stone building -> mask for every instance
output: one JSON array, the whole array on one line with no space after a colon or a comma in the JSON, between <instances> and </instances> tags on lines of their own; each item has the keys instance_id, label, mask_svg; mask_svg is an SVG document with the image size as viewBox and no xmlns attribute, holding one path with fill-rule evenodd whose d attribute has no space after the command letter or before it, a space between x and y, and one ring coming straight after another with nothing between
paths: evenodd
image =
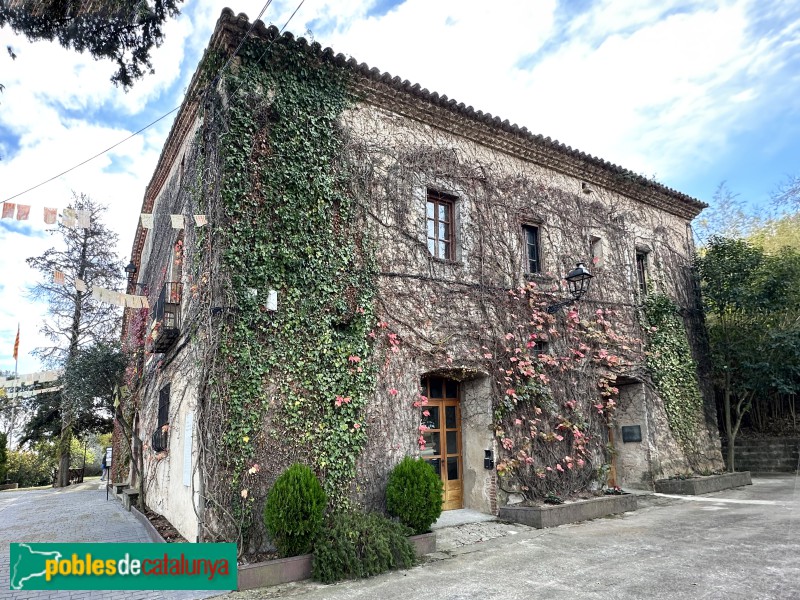
<instances>
[{"instance_id":1,"label":"stone building","mask_svg":"<svg viewBox=\"0 0 800 600\"><path fill-rule=\"evenodd\" d=\"M648 488L656 478L722 468L712 402L703 402L689 347L703 366L691 268L693 245L689 222L705 207L701 202L636 174L299 39L225 10L190 86L146 192L142 210L154 223L138 227L131 257L138 269L128 288L147 290L151 311L128 310L124 341L134 353L126 407L144 441L146 502L192 540L243 539L248 551L266 543L259 517L266 491L283 468L298 460L313 466L335 506L352 501L380 511L388 471L406 455L424 457L445 482L445 509L468 508L494 514L502 503L597 489L606 483ZM668 331L685 351L683 377L669 389L659 370L658 331ZM550 315L546 308L569 297L561 277L582 261L595 276L582 300ZM666 299L672 329L653 327L643 306L652 297ZM229 58L249 30L248 40L233 61Z\"/></svg>"}]
</instances>

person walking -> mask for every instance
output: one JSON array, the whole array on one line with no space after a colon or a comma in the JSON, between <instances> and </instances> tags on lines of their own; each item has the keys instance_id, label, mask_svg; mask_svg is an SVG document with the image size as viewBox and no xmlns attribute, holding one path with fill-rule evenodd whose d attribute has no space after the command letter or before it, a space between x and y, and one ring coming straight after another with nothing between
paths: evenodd
<instances>
[{"instance_id":1,"label":"person walking","mask_svg":"<svg viewBox=\"0 0 800 600\"><path fill-rule=\"evenodd\" d=\"M105 453L104 452L101 463L102 473L100 481L106 481L106 478L108 469L107 464L107 454Z\"/></svg>"}]
</instances>

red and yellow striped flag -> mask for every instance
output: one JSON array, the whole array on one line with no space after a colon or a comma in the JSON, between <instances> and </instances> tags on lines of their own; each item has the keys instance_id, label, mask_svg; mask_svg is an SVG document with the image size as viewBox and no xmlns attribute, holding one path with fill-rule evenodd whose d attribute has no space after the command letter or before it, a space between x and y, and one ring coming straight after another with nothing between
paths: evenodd
<instances>
[{"instance_id":1,"label":"red and yellow striped flag","mask_svg":"<svg viewBox=\"0 0 800 600\"><path fill-rule=\"evenodd\" d=\"M19 345L20 331L19 324L18 327L18 331L16 337L14 346L13 357L15 361L18 359L18 353Z\"/></svg>"}]
</instances>

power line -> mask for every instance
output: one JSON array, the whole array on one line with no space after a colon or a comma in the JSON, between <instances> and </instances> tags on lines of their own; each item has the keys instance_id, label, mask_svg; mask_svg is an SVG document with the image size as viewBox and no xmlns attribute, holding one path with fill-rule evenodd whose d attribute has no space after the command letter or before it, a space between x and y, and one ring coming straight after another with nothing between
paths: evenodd
<instances>
[{"instance_id":1,"label":"power line","mask_svg":"<svg viewBox=\"0 0 800 600\"><path fill-rule=\"evenodd\" d=\"M51 182L107 153L148 129L165 118L178 110L181 105L179 105L127 137L106 149L65 170L60 173L25 190L6 198L3 202L10 201ZM263 15L272 2L272 0L268 0L262 8L257 18L253 20L247 32L233 53L222 67L215 77L214 81L218 80L236 56L249 36L258 21ZM305 2L305 0L301 0L297 7L281 29L282 33Z\"/></svg>"},{"instance_id":2,"label":"power line","mask_svg":"<svg viewBox=\"0 0 800 600\"><path fill-rule=\"evenodd\" d=\"M301 0L300 2L292 14L281 29L279 33L283 32L299 10L303 5L305 1L306 0Z\"/></svg>"},{"instance_id":3,"label":"power line","mask_svg":"<svg viewBox=\"0 0 800 600\"><path fill-rule=\"evenodd\" d=\"M268 0L257 17L253 21L235 50L218 72L213 81L216 83L241 49L244 44L253 30L255 26L273 0Z\"/></svg>"},{"instance_id":4,"label":"power line","mask_svg":"<svg viewBox=\"0 0 800 600\"><path fill-rule=\"evenodd\" d=\"M214 79L215 84L221 76L223 71L230 63L233 58L243 45L247 39L255 24L256 20L251 26L247 33L242 39L232 57L226 63ZM298 5L279 31L279 37L305 2L305 0L301 0ZM261 54L255 62L259 64L269 51L277 38L273 38L266 46ZM230 95L233 98L245 82L241 82ZM228 127L223 117L222 124L228 132ZM219 115L219 112L215 107L214 112ZM209 89L213 88L213 82ZM271 0L267 4L271 3Z\"/></svg>"},{"instance_id":5,"label":"power line","mask_svg":"<svg viewBox=\"0 0 800 600\"><path fill-rule=\"evenodd\" d=\"M181 107L179 105L168 112L124 139L111 146L76 165L42 182L12 196L6 199L5 202L12 200L44 185L86 164L110 151L146 130L176 111Z\"/></svg>"}]
</instances>

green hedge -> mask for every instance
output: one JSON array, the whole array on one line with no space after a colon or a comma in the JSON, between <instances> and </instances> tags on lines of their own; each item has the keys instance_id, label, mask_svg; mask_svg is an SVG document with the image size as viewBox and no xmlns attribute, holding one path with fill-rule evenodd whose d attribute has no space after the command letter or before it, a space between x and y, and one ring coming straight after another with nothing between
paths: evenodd
<instances>
[{"instance_id":1,"label":"green hedge","mask_svg":"<svg viewBox=\"0 0 800 600\"><path fill-rule=\"evenodd\" d=\"M264 522L279 553L285 557L301 555L311 551L312 543L322 524L327 498L317 478L308 466L296 463L279 476L268 494L264 509Z\"/></svg>"},{"instance_id":2,"label":"green hedge","mask_svg":"<svg viewBox=\"0 0 800 600\"><path fill-rule=\"evenodd\" d=\"M363 578L379 574L391 569L412 567L415 561L415 549L406 537L413 532L401 524L394 522L379 514L354 512L355 513L339 513L332 516L328 525L315 541L312 574L313 578L324 583L331 583L345 579Z\"/></svg>"}]
</instances>

